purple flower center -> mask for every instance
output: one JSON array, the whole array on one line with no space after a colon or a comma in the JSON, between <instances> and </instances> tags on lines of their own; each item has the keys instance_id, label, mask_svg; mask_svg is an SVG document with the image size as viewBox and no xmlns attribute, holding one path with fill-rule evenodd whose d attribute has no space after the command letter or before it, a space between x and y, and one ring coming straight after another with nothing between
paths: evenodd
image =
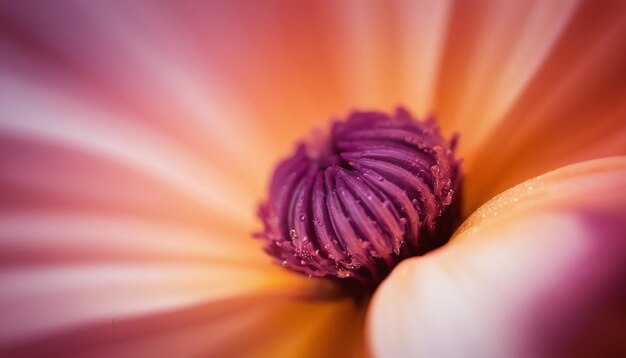
<instances>
[{"instance_id":1,"label":"purple flower center","mask_svg":"<svg viewBox=\"0 0 626 358\"><path fill-rule=\"evenodd\" d=\"M460 216L460 162L454 158L455 137L449 143L443 139L434 120L417 121L404 109L398 108L394 115L376 112L353 112L346 121L334 122L328 140L310 144L299 143L294 154L279 164L272 177L268 200L260 206L259 215L264 225L264 231L256 236L266 240L265 251L285 267L312 277L328 277L363 286L376 286L402 259L423 254L446 243L458 223Z\"/></svg>"}]
</instances>

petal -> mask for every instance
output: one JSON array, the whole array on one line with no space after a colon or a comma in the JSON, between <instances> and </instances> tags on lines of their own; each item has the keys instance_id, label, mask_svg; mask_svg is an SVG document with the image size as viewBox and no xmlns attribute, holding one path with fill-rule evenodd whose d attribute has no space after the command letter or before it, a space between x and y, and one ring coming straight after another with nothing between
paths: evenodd
<instances>
[{"instance_id":1,"label":"petal","mask_svg":"<svg viewBox=\"0 0 626 358\"><path fill-rule=\"evenodd\" d=\"M105 317L101 320L58 332L52 335L25 343L15 343L0 351L7 356L44 356L49 355L103 357L184 356L223 356L320 357L335 353L348 357L358 357L363 348L361 335L364 308L350 299L323 301L306 299L275 294L264 294L223 300L132 318Z\"/></svg>"},{"instance_id":2,"label":"petal","mask_svg":"<svg viewBox=\"0 0 626 358\"><path fill-rule=\"evenodd\" d=\"M481 144L510 108L524 92L528 84L540 69L567 28L580 2L569 0L547 2L501 2L488 0L471 2L455 1L449 16L449 24L440 66L440 80L437 100L434 109L450 129L462 133L461 152L471 158L474 147Z\"/></svg>"},{"instance_id":3,"label":"petal","mask_svg":"<svg viewBox=\"0 0 626 358\"><path fill-rule=\"evenodd\" d=\"M0 130L10 141L3 143L3 177L24 186L50 186L56 183L76 186L75 178L67 174L85 175L100 163L75 163L76 152L84 158L86 154L91 156L90 160L99 159L128 167L143 174L146 182L156 182L201 207L218 213L232 220L240 219L250 212L241 210L242 203L251 207L255 193L240 189L235 178L223 173L214 166L210 158L201 158L186 149L174 138L167 136L155 129L138 123L138 118L121 117L113 110L83 103L80 98L54 88L53 84L42 85L38 83L15 79L0 73L3 79L0 83ZM79 184L77 189L95 184L91 181ZM52 153L44 149L53 149ZM51 179L58 180L50 184Z\"/></svg>"},{"instance_id":4,"label":"petal","mask_svg":"<svg viewBox=\"0 0 626 358\"><path fill-rule=\"evenodd\" d=\"M486 95L490 104L480 107L485 109L460 120L468 130L456 127L462 134L460 143L466 158L466 205L468 214L496 194L509 187L545 172L576 162L608 156L626 154L626 106L624 100L626 89L621 80L626 72L626 52L622 45L626 39L626 2L611 2L583 1L554 7L557 2L536 2L537 7L554 8L555 13L549 16L537 15L545 20L544 26L555 31L541 31L528 38L533 42L527 49L517 53L518 60L530 55L527 60L518 63L520 70L511 73L511 80L500 82L506 87L492 92L488 82L485 86L481 77L479 93ZM490 118L491 122L487 129L475 131L474 122L482 123ZM513 90L518 93L504 107L502 99ZM490 66L486 69L499 77L506 73ZM532 50L543 45L548 39L550 45L539 53ZM503 107L497 114L489 108ZM541 27L529 27L536 31ZM535 70L527 72L533 65Z\"/></svg>"},{"instance_id":5,"label":"petal","mask_svg":"<svg viewBox=\"0 0 626 358\"><path fill-rule=\"evenodd\" d=\"M368 318L368 330L371 348L377 356L445 356L515 357L540 356L622 356L626 351L626 285L626 156L586 162L562 168L524 183L503 193L483 206L459 229L452 242L435 252L403 262L383 283L374 296Z\"/></svg>"},{"instance_id":6,"label":"petal","mask_svg":"<svg viewBox=\"0 0 626 358\"><path fill-rule=\"evenodd\" d=\"M14 132L83 145L105 154L128 160L153 174L169 177L171 184L185 185L187 190L196 190L199 198L218 197L209 190L215 182L235 198L250 189L254 195L263 189L263 173L275 158L271 136L241 98L231 90L235 83L222 81L217 75L223 68L217 65L207 66L205 50L212 51L213 47L204 42L199 33L194 33L189 27L190 20L171 16L173 12L162 4L124 4L120 2L98 2L88 5L64 1L54 6L44 5L34 8L28 4L6 3L0 5L0 17L9 35L3 38L0 56L1 127L7 127ZM228 185L240 185L239 191L231 191ZM164 161L172 165L169 172L163 168ZM140 150L124 153L131 145ZM197 186L200 181L205 183L204 191ZM162 31L166 21L168 31ZM125 146L114 146L123 141ZM198 44L206 47L199 51Z\"/></svg>"},{"instance_id":7,"label":"petal","mask_svg":"<svg viewBox=\"0 0 626 358\"><path fill-rule=\"evenodd\" d=\"M352 323L351 304L335 299L335 287L326 282L293 275L271 263L250 234L255 228L254 209L263 187L263 174L277 157L273 149L275 130L267 131L248 109L243 98L232 94L237 85L219 80L223 66L206 66L206 57L218 62L218 56L198 55L215 49L192 30L204 21L189 26L195 10L180 18L166 4L80 3L61 2L55 6L0 3L0 21L7 34L0 39L0 311L0 349L10 352L1 356L99 353L109 355L170 352L175 356L182 347L192 355L204 355L215 348L228 353L242 349L271 351L276 347L292 350L315 349L314 340L333 317L346 317L345 324ZM345 334L329 329L326 350L342 346ZM126 323L116 336L111 338L110 325L113 320ZM236 338L243 332L256 343L242 347ZM328 301L297 303L310 298L321 299L330 294ZM280 327L264 334L270 321ZM221 17L226 13L209 11L209 16ZM189 316L198 318L192 325L186 321ZM214 28L202 33L212 38ZM283 143L293 138L278 136ZM207 46L198 52L195 46Z\"/></svg>"},{"instance_id":8,"label":"petal","mask_svg":"<svg viewBox=\"0 0 626 358\"><path fill-rule=\"evenodd\" d=\"M287 295L317 297L330 289L324 287L323 283L308 281L287 273L278 267L250 266L239 264L228 265L222 262L196 263L183 263L158 261L140 262L129 262L125 260L121 262L110 261L103 263L64 264L3 269L0 278L3 288L0 298L0 312L3 318L3 327L0 333L0 347L11 343L27 341L74 327L104 320L118 319L122 320L134 317L236 297L275 292Z\"/></svg>"}]
</instances>

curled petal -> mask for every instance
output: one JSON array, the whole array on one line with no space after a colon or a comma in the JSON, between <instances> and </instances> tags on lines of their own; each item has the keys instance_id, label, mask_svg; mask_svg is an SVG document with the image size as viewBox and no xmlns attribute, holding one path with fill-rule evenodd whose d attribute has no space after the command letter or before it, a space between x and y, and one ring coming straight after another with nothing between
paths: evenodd
<instances>
[{"instance_id":1,"label":"curled petal","mask_svg":"<svg viewBox=\"0 0 626 358\"><path fill-rule=\"evenodd\" d=\"M586 162L562 168L519 185L496 197L479 209L457 232L451 243L428 255L404 261L383 283L375 295L368 316L368 332L372 351L379 356L417 356L432 357L469 356L492 357L563 356L623 356L626 351L626 223L626 156Z\"/></svg>"}]
</instances>

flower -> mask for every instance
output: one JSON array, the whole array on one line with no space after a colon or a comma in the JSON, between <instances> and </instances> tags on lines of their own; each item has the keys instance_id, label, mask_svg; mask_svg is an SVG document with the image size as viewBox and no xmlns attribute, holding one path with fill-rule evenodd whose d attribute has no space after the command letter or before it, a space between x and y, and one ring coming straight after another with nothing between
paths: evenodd
<instances>
[{"instance_id":1,"label":"flower","mask_svg":"<svg viewBox=\"0 0 626 358\"><path fill-rule=\"evenodd\" d=\"M360 356L368 352L378 356L469 356L614 355L625 352L624 282L626 255L626 183L625 67L626 5L622 1L578 1L538 2L465 1L415 2L149 2L135 1L47 2L12 1L0 2L0 256L0 350L3 356L242 356ZM337 284L292 273L273 263L249 234L261 228L253 213L275 164L310 127L324 127L328 118L343 116L353 108L388 111L400 103L420 118L434 112L446 136L460 132L458 155L463 158L465 222L448 244L435 251L403 261L375 291L370 302L358 302L339 293Z\"/></svg>"}]
</instances>

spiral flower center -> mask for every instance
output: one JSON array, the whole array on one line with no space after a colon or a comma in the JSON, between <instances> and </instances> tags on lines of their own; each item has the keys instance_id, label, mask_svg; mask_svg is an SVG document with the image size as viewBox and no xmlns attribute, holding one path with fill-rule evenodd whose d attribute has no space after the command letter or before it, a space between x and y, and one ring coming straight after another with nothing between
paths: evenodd
<instances>
[{"instance_id":1,"label":"spiral flower center","mask_svg":"<svg viewBox=\"0 0 626 358\"><path fill-rule=\"evenodd\" d=\"M460 217L460 162L454 158L455 137L449 143L443 139L435 120L417 121L404 109L398 108L393 115L375 112L353 112L347 120L333 123L328 140L309 144L299 143L294 154L280 163L274 173L271 181L268 200L261 205L259 213L265 228L258 236L266 241L265 251L284 267L311 277L327 277L367 286L377 285L402 259L423 254L447 242Z\"/></svg>"}]
</instances>

